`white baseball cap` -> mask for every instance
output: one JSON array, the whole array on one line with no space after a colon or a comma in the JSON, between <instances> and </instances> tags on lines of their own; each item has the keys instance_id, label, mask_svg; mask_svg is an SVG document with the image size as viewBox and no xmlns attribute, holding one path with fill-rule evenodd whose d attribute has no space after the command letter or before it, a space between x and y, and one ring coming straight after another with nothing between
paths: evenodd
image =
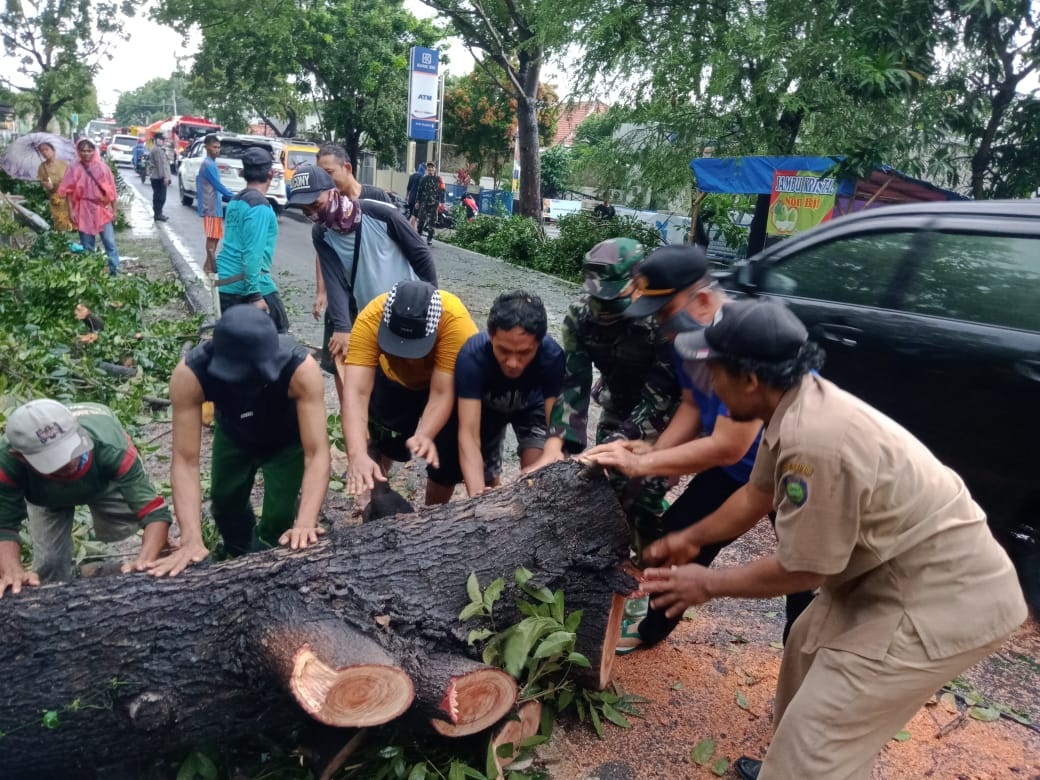
<instances>
[{"instance_id":1,"label":"white baseball cap","mask_svg":"<svg viewBox=\"0 0 1040 780\"><path fill-rule=\"evenodd\" d=\"M11 449L21 455L33 469L42 474L52 474L92 449L93 442L80 426L76 418L65 405L50 399L39 399L27 403L16 409L7 420L6 433Z\"/></svg>"}]
</instances>

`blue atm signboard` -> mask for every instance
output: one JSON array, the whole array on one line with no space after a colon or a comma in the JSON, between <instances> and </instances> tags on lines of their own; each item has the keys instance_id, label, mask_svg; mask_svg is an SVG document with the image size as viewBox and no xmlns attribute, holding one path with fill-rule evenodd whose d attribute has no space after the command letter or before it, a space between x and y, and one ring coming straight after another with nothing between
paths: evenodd
<instances>
[{"instance_id":1,"label":"blue atm signboard","mask_svg":"<svg viewBox=\"0 0 1040 780\"><path fill-rule=\"evenodd\" d=\"M436 139L439 95L439 51L421 47L412 47L410 61L409 96L408 104L409 108L407 134L410 139L428 141Z\"/></svg>"}]
</instances>

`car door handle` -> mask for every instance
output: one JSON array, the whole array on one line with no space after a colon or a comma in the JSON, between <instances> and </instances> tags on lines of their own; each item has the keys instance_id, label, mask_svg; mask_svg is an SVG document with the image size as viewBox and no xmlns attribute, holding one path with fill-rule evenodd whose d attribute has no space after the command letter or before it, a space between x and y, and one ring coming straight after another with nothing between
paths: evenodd
<instances>
[{"instance_id":1,"label":"car door handle","mask_svg":"<svg viewBox=\"0 0 1040 780\"><path fill-rule=\"evenodd\" d=\"M822 336L825 340L838 343L844 346L853 347L857 345L859 337L863 334L862 329L850 326L827 323L822 323L820 326Z\"/></svg>"},{"instance_id":2,"label":"car door handle","mask_svg":"<svg viewBox=\"0 0 1040 780\"><path fill-rule=\"evenodd\" d=\"M1040 382L1040 361L1032 360L1023 360L1016 362L1015 367L1020 374L1031 381Z\"/></svg>"}]
</instances>

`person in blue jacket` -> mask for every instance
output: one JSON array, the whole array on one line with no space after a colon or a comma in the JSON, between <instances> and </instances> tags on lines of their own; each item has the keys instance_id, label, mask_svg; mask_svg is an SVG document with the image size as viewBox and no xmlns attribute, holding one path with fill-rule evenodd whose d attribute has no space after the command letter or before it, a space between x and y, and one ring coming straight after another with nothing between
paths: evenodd
<instances>
[{"instance_id":1,"label":"person in blue jacket","mask_svg":"<svg viewBox=\"0 0 1040 780\"><path fill-rule=\"evenodd\" d=\"M247 186L232 198L225 211L225 229L224 243L216 259L219 294L222 314L236 304L250 304L269 314L280 333L288 333L288 318L271 273L278 230L277 218L267 198L267 192L274 173L272 156L269 150L261 147L251 147L242 156L242 174Z\"/></svg>"},{"instance_id":2,"label":"person in blue jacket","mask_svg":"<svg viewBox=\"0 0 1040 780\"><path fill-rule=\"evenodd\" d=\"M140 134L137 139L137 143L132 151L132 167L141 177L143 182L145 175L143 165L148 152L144 136Z\"/></svg>"},{"instance_id":3,"label":"person in blue jacket","mask_svg":"<svg viewBox=\"0 0 1040 780\"><path fill-rule=\"evenodd\" d=\"M218 168L215 160L221 149L221 142L216 135L210 134L205 137L204 142L206 156L201 165L196 179L197 209L199 216L203 218L206 241L206 258L204 269L205 273L216 273L216 249L224 235L224 203L230 201L235 195L221 182Z\"/></svg>"}]
</instances>

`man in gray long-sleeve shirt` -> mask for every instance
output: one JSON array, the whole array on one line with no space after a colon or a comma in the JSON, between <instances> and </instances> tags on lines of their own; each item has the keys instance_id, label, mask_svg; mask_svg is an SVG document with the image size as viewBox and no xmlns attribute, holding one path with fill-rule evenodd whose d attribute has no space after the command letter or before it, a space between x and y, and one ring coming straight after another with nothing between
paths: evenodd
<instances>
[{"instance_id":1,"label":"man in gray long-sleeve shirt","mask_svg":"<svg viewBox=\"0 0 1040 780\"><path fill-rule=\"evenodd\" d=\"M322 169L312 165L303 165L296 169L290 189L289 206L301 208L306 216L316 223L312 235L320 266L333 331L329 346L333 366L322 366L331 370L336 378L338 391L341 386L336 363L341 365L346 354L353 318L370 300L387 291L398 281L419 279L437 285L437 276L431 252L401 213L389 203L366 199L353 199L342 194L331 177ZM355 252L358 235L361 242Z\"/></svg>"},{"instance_id":2,"label":"man in gray long-sleeve shirt","mask_svg":"<svg viewBox=\"0 0 1040 780\"><path fill-rule=\"evenodd\" d=\"M166 201L167 189L171 180L171 170L165 147L165 139L163 133L156 133L153 138L153 145L149 153L147 171L152 188L153 214L155 221L166 221L169 219L162 213Z\"/></svg>"}]
</instances>

